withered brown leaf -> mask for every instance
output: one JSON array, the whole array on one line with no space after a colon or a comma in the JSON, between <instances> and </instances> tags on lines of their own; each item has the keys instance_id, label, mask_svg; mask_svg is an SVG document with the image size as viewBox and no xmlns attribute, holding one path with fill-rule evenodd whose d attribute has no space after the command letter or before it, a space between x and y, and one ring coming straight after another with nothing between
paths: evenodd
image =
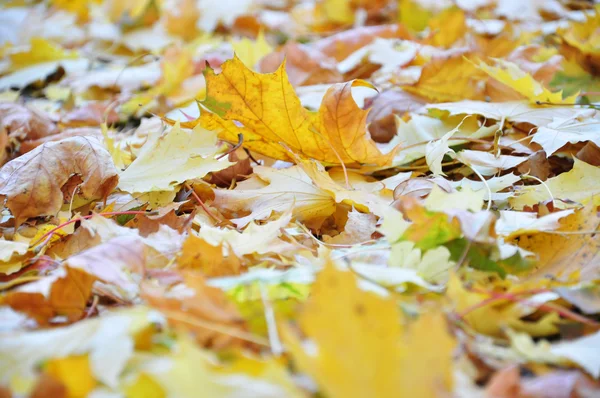
<instances>
[{"instance_id":1,"label":"withered brown leaf","mask_svg":"<svg viewBox=\"0 0 600 398\"><path fill-rule=\"evenodd\" d=\"M110 153L102 146L100 142L90 137L76 136L56 142L49 142L42 145L22 156L9 162L0 169L0 195L6 199L6 206L11 212L15 219L15 223L19 225L29 218L56 214L60 210L64 197L61 188L74 176L79 176L82 181L79 187L79 191L84 198L91 199L106 197L116 186L118 182L117 170L113 163Z\"/></svg>"}]
</instances>

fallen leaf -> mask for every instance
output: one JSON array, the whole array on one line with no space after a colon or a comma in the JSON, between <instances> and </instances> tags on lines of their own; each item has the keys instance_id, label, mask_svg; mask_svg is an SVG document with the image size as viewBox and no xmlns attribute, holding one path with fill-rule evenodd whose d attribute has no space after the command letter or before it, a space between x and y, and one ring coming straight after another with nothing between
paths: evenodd
<instances>
[{"instance_id":1,"label":"fallen leaf","mask_svg":"<svg viewBox=\"0 0 600 398\"><path fill-rule=\"evenodd\" d=\"M371 240L372 235L376 229L376 216L373 214L369 214L361 213L355 210L348 213L348 219L344 227L344 230L339 234L333 237L325 237L325 242L332 244L355 244L365 242Z\"/></svg>"},{"instance_id":2,"label":"fallen leaf","mask_svg":"<svg viewBox=\"0 0 600 398\"><path fill-rule=\"evenodd\" d=\"M313 185L312 181L300 167L296 166L280 170L273 169L262 166L258 166L254 168L255 175L249 179L238 184L235 190L226 190L218 189L214 190L215 196L214 204L219 208L233 212L252 212L247 216L243 216L233 220L240 228L253 220L260 220L268 218L273 211L284 212L293 206L293 215L297 220L308 221L322 220L332 214L335 209L335 202L329 193L318 187Z\"/></svg>"},{"instance_id":3,"label":"fallen leaf","mask_svg":"<svg viewBox=\"0 0 600 398\"><path fill-rule=\"evenodd\" d=\"M6 200L6 206L11 212L17 225L32 217L57 214L63 202L63 193L61 189L73 175L79 175L82 181L78 189L82 196L89 199L105 198L116 187L118 180L117 171L108 152L104 149L101 143L88 137L73 137L61 141L47 143L4 165L0 171L0 193Z\"/></svg>"},{"instance_id":4,"label":"fallen leaf","mask_svg":"<svg viewBox=\"0 0 600 398\"><path fill-rule=\"evenodd\" d=\"M532 141L540 144L546 153L550 156L562 147L568 143L574 143L590 141L596 144L600 144L600 138L597 133L600 128L600 119L596 118L587 118L589 112L586 114L576 115L572 118L568 119L563 119L555 118L553 122L545 126L540 127L534 135Z\"/></svg>"},{"instance_id":5,"label":"fallen leaf","mask_svg":"<svg viewBox=\"0 0 600 398\"><path fill-rule=\"evenodd\" d=\"M247 38L243 38L232 42L232 46L235 54L243 64L253 68L257 65L262 58L274 50L266 40L262 30L254 41Z\"/></svg>"},{"instance_id":6,"label":"fallen leaf","mask_svg":"<svg viewBox=\"0 0 600 398\"><path fill-rule=\"evenodd\" d=\"M87 301L91 297L92 286L97 278L83 271L68 267L61 267L50 276L35 282L30 283L8 293L2 300L16 310L25 313L43 325L47 325L54 316L61 315L66 316L68 320L75 321L81 317L87 305Z\"/></svg>"},{"instance_id":7,"label":"fallen leaf","mask_svg":"<svg viewBox=\"0 0 600 398\"><path fill-rule=\"evenodd\" d=\"M0 117L2 129L6 129L9 135L13 137L17 137L21 140L34 140L54 134L58 133L58 129L54 122L47 116L38 111L35 111L23 105L11 103L0 103Z\"/></svg>"},{"instance_id":8,"label":"fallen leaf","mask_svg":"<svg viewBox=\"0 0 600 398\"><path fill-rule=\"evenodd\" d=\"M371 292L365 292L358 287L356 278L351 272L338 270L330 263L319 275L313 286L311 299L306 303L298 318L300 331L311 341L311 345L303 344L301 339L289 326L283 329L285 341L297 366L303 371L311 375L330 397L356 397L374 394L379 397L411 396L432 397L452 390L452 352L454 348L454 339L445 331L444 318L440 313L424 313L412 324L404 325L394 301ZM436 340L435 350L430 344L431 338ZM366 367L355 365L368 363L373 365ZM362 326L365 322L369 324L369 329Z\"/></svg>"},{"instance_id":9,"label":"fallen leaf","mask_svg":"<svg viewBox=\"0 0 600 398\"><path fill-rule=\"evenodd\" d=\"M351 88L356 85L365 86L365 82L357 81L332 86L325 95L318 113L312 113L303 108L290 83L285 72L285 63L273 74L258 74L247 68L239 59L234 57L223 65L221 73L217 75L209 68L205 74L207 81L207 97L202 104L215 113L215 118L240 121L244 127L245 144L248 148L281 159L281 143L285 144L294 152L333 164L348 163L370 163L380 165L388 163L394 153L382 154L369 137L366 130L366 122L367 112L358 108L351 95ZM220 132L220 137L231 142L238 142L237 132L225 129ZM256 91L246 89L251 86L259 89ZM265 107L265 98L270 106Z\"/></svg>"},{"instance_id":10,"label":"fallen leaf","mask_svg":"<svg viewBox=\"0 0 600 398\"><path fill-rule=\"evenodd\" d=\"M478 67L480 69L496 80L508 86L533 103L566 104L574 104L578 93L563 99L562 92L552 92L547 89L529 74L520 69L518 65L508 61L495 59L496 66L491 66L482 61L479 62Z\"/></svg>"},{"instance_id":11,"label":"fallen leaf","mask_svg":"<svg viewBox=\"0 0 600 398\"><path fill-rule=\"evenodd\" d=\"M461 54L454 57L433 59L428 63L424 67L417 83L410 86L402 86L403 90L435 102L458 101L466 99L478 100L483 99L483 89L478 82L481 78L481 72L468 60Z\"/></svg>"},{"instance_id":12,"label":"fallen leaf","mask_svg":"<svg viewBox=\"0 0 600 398\"><path fill-rule=\"evenodd\" d=\"M468 101L462 101L427 105L426 109L437 109L449 111L451 115L465 115L474 114L481 115L487 118L502 121L507 121L519 123L529 123L535 126L545 126L553 122L554 118L561 118L570 119L583 111L573 106L540 106L524 101L490 102L478 101ZM588 111L586 115L590 116L594 115L594 111Z\"/></svg>"},{"instance_id":13,"label":"fallen leaf","mask_svg":"<svg viewBox=\"0 0 600 398\"><path fill-rule=\"evenodd\" d=\"M600 353L597 348L600 347L600 332L595 333L572 341L558 343L551 348L551 352L556 355L567 358L584 369L593 377L597 379L600 377Z\"/></svg>"},{"instance_id":14,"label":"fallen leaf","mask_svg":"<svg viewBox=\"0 0 600 398\"><path fill-rule=\"evenodd\" d=\"M555 207L562 208L574 207L570 204L573 202L586 204L591 198L596 203L594 196L600 192L600 186L597 185L597 179L600 174L597 168L582 161L575 158L573 168L569 171L547 180L544 185L526 186L519 189L519 195L510 199L510 204L517 209L521 209L525 206L530 206L552 198L559 199L554 201Z\"/></svg>"},{"instance_id":15,"label":"fallen leaf","mask_svg":"<svg viewBox=\"0 0 600 398\"><path fill-rule=\"evenodd\" d=\"M52 359L46 364L46 372L62 383L66 388L69 396L80 397L86 396L95 388L97 383L92 374L89 358L87 355L78 355L64 358Z\"/></svg>"},{"instance_id":16,"label":"fallen leaf","mask_svg":"<svg viewBox=\"0 0 600 398\"><path fill-rule=\"evenodd\" d=\"M214 246L203 239L191 233L184 242L181 253L177 259L177 267L183 269L198 269L208 277L214 277L238 275L241 269L240 259L230 251L226 254L223 243Z\"/></svg>"},{"instance_id":17,"label":"fallen leaf","mask_svg":"<svg viewBox=\"0 0 600 398\"><path fill-rule=\"evenodd\" d=\"M578 210L559 221L560 225L553 234L537 231L533 234L521 235L514 241L522 248L536 254L538 258L537 269L532 274L532 278L541 278L548 275L564 278L568 278L572 273L576 272L585 280L596 277L600 271L600 262L596 259L600 242L595 232L600 224L600 219L596 214L594 207L589 205L584 208ZM565 231L565 236L559 233Z\"/></svg>"},{"instance_id":18,"label":"fallen leaf","mask_svg":"<svg viewBox=\"0 0 600 398\"><path fill-rule=\"evenodd\" d=\"M369 131L374 141L382 143L389 142L396 134L396 123L395 114L401 115L406 112L420 108L424 103L421 98L402 91L388 90L379 94L373 98L370 104L371 110L366 118L369 125Z\"/></svg>"},{"instance_id":19,"label":"fallen leaf","mask_svg":"<svg viewBox=\"0 0 600 398\"><path fill-rule=\"evenodd\" d=\"M202 275L187 272L184 277L185 284L180 286L179 290L174 288L169 291L164 288L146 285L142 290L142 297L148 302L150 306L162 312L170 322L193 332L197 341L202 345L220 348L244 343L238 338L244 334L245 322L221 290L207 285Z\"/></svg>"},{"instance_id":20,"label":"fallen leaf","mask_svg":"<svg viewBox=\"0 0 600 398\"><path fill-rule=\"evenodd\" d=\"M156 133L151 135L140 151L137 157L119 176L119 188L132 193L137 193L161 191L173 191L180 183L196 178L201 178L210 172L221 170L231 165L228 161L219 162L215 157L217 150L217 138L215 133L205 130L198 126L192 131L180 128L178 123L169 131L163 135ZM166 171L163 165L166 161L178 163Z\"/></svg>"},{"instance_id":21,"label":"fallen leaf","mask_svg":"<svg viewBox=\"0 0 600 398\"><path fill-rule=\"evenodd\" d=\"M114 388L118 386L120 376L133 353L134 347L134 341L133 336L149 326L152 321L152 315L148 309L143 307L108 312L103 318L88 319L66 327L3 334L0 346L0 373L2 382L7 383L20 377L25 380L32 377L44 361L72 356L88 354L89 364L94 378Z\"/></svg>"}]
</instances>

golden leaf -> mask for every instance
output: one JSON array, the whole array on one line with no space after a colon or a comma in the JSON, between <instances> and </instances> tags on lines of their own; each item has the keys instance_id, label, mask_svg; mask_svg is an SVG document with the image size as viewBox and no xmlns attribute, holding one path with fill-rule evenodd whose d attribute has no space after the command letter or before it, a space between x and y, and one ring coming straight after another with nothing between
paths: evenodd
<instances>
[{"instance_id":1,"label":"golden leaf","mask_svg":"<svg viewBox=\"0 0 600 398\"><path fill-rule=\"evenodd\" d=\"M243 132L247 148L278 159L290 159L289 155L284 157L281 148L283 144L296 153L332 164L368 164L383 165L389 163L394 153L382 154L366 132L366 119L368 112L359 108L352 98L351 91L352 86L362 86L373 87L368 83L360 80L334 85L328 90L317 113L311 112L303 108L298 97L289 81L283 63L274 73L260 74L248 69L239 58L235 57L223 64L221 73L217 75L212 69L207 69L205 75L207 82L207 95L202 104L225 121L238 121L244 126L243 130L232 127L221 129L220 138L232 142L238 142L238 134Z\"/></svg>"},{"instance_id":2,"label":"golden leaf","mask_svg":"<svg viewBox=\"0 0 600 398\"><path fill-rule=\"evenodd\" d=\"M522 248L536 254L538 258L537 269L532 273L532 278L543 278L547 275L558 276L567 279L573 272L579 272L582 278L589 279L597 279L600 275L600 262L598 258L600 254L600 235L595 233L600 229L600 219L593 205L589 205L560 220L560 227L552 233L542 232L521 235L513 241ZM566 233L562 236L560 232Z\"/></svg>"},{"instance_id":3,"label":"golden leaf","mask_svg":"<svg viewBox=\"0 0 600 398\"><path fill-rule=\"evenodd\" d=\"M461 55L445 59L434 59L425 66L417 83L410 86L403 86L404 90L435 102L449 102L458 101L466 99L481 100L484 98L482 87L478 83L483 75L472 63Z\"/></svg>"},{"instance_id":4,"label":"golden leaf","mask_svg":"<svg viewBox=\"0 0 600 398\"><path fill-rule=\"evenodd\" d=\"M77 53L73 51L68 51L64 49L59 45L45 39L37 37L35 37L30 40L30 45L29 50L12 53L9 56L11 70L17 70L29 66L41 63L66 59L77 58Z\"/></svg>"},{"instance_id":5,"label":"golden leaf","mask_svg":"<svg viewBox=\"0 0 600 398\"><path fill-rule=\"evenodd\" d=\"M433 34L428 38L427 43L438 47L449 48L467 32L466 17L464 11L456 7L445 10L434 18L429 21L429 27Z\"/></svg>"},{"instance_id":6,"label":"golden leaf","mask_svg":"<svg viewBox=\"0 0 600 398\"><path fill-rule=\"evenodd\" d=\"M51 359L46 365L46 372L62 383L66 387L69 397L75 398L86 397L95 388L97 383L93 375L88 355L78 355L61 358Z\"/></svg>"},{"instance_id":7,"label":"golden leaf","mask_svg":"<svg viewBox=\"0 0 600 398\"><path fill-rule=\"evenodd\" d=\"M209 277L228 276L236 275L240 273L241 264L239 259L231 253L225 257L223 253L223 244L214 246L194 234L190 233L182 247L182 251L177 260L178 267L182 269L197 269L201 270L203 274Z\"/></svg>"},{"instance_id":8,"label":"golden leaf","mask_svg":"<svg viewBox=\"0 0 600 398\"><path fill-rule=\"evenodd\" d=\"M299 326L304 335L316 345L314 353L301 343L300 339L289 326L283 328L283 335L294 360L301 370L311 375L330 398L341 397L347 398L372 396L381 397L436 397L452 389L452 354L455 344L454 339L447 333L444 318L440 313L424 313L413 324L405 325L394 300L361 290L353 273L336 269L334 265L329 264L319 274L312 288L312 295L298 317Z\"/></svg>"},{"instance_id":9,"label":"golden leaf","mask_svg":"<svg viewBox=\"0 0 600 398\"><path fill-rule=\"evenodd\" d=\"M562 91L558 92L551 92L529 74L525 72L517 65L511 62L499 59L495 60L497 66L491 66L482 61L476 66L480 69L496 80L508 86L529 100L533 103L537 103L566 104L574 104L577 97L578 93L563 99Z\"/></svg>"}]
</instances>

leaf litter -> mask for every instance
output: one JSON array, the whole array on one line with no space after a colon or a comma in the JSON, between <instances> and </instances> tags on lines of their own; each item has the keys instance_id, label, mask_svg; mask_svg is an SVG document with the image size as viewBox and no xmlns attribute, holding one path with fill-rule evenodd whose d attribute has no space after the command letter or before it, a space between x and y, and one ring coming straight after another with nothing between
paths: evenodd
<instances>
[{"instance_id":1,"label":"leaf litter","mask_svg":"<svg viewBox=\"0 0 600 398\"><path fill-rule=\"evenodd\" d=\"M42 397L368 397L592 397L600 394L600 279L599 240L600 50L599 7L592 2L489 0L438 1L412 0L351 1L75 0L15 1L3 2L0 42L0 198L0 395Z\"/></svg>"}]
</instances>

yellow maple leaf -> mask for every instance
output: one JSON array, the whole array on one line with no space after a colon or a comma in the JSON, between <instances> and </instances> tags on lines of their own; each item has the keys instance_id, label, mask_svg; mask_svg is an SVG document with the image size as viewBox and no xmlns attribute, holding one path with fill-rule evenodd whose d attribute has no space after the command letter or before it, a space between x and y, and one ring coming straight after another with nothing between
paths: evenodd
<instances>
[{"instance_id":1,"label":"yellow maple leaf","mask_svg":"<svg viewBox=\"0 0 600 398\"><path fill-rule=\"evenodd\" d=\"M266 55L272 52L273 48L266 40L262 29L255 40L251 40L245 37L241 39L232 41L231 44L236 55L244 64L253 67Z\"/></svg>"},{"instance_id":2,"label":"yellow maple leaf","mask_svg":"<svg viewBox=\"0 0 600 398\"><path fill-rule=\"evenodd\" d=\"M76 355L63 358L51 359L46 365L46 372L61 382L66 387L69 398L81 398L85 397L95 388L97 383L93 375L88 355Z\"/></svg>"},{"instance_id":3,"label":"yellow maple leaf","mask_svg":"<svg viewBox=\"0 0 600 398\"><path fill-rule=\"evenodd\" d=\"M452 389L452 354L455 344L454 339L447 333L444 317L436 312L423 314L413 323L405 325L394 300L374 293L361 290L353 273L339 270L330 263L319 274L312 288L312 295L303 308L298 318L298 325L303 333L315 346L313 350L302 344L299 336L286 324L282 329L283 337L298 367L313 377L330 398L376 397L417 397L421 398L436 397Z\"/></svg>"},{"instance_id":4,"label":"yellow maple leaf","mask_svg":"<svg viewBox=\"0 0 600 398\"><path fill-rule=\"evenodd\" d=\"M402 87L404 90L435 102L452 102L467 99L483 99L483 91L478 83L483 75L472 63L462 56L457 56L444 59L432 59L423 69L419 79L416 84Z\"/></svg>"},{"instance_id":5,"label":"yellow maple leaf","mask_svg":"<svg viewBox=\"0 0 600 398\"><path fill-rule=\"evenodd\" d=\"M20 69L33 65L46 62L77 58L77 52L66 50L59 45L40 37L35 37L30 40L30 45L28 49L24 51L14 52L9 55L10 65L10 69L14 71Z\"/></svg>"},{"instance_id":6,"label":"yellow maple leaf","mask_svg":"<svg viewBox=\"0 0 600 398\"><path fill-rule=\"evenodd\" d=\"M559 29L558 34L562 38L563 44L561 50L566 56L576 59L578 63L591 73L595 75L600 65L600 29L597 28L600 26L600 6L596 6L596 12L587 15L585 21L580 22L576 21L572 21L567 28Z\"/></svg>"},{"instance_id":7,"label":"yellow maple leaf","mask_svg":"<svg viewBox=\"0 0 600 398\"><path fill-rule=\"evenodd\" d=\"M217 74L210 68L205 71L207 86L207 95L202 104L216 114L213 119L217 117L223 119L222 125L229 121L228 128L224 128L219 132L222 139L232 142L238 142L238 134L243 132L246 147L271 157L288 160L290 156L283 156L282 145L301 155L332 164L368 164L383 165L389 163L393 157L394 151L383 155L370 138L366 129L366 119L368 112L359 108L352 98L351 92L352 86L362 86L373 87L368 83L360 80L334 85L327 91L318 112L310 112L301 105L300 101L288 79L284 62L274 73L260 74L248 69L237 56L223 64L221 73ZM241 130L234 127L232 120L239 122L245 127Z\"/></svg>"},{"instance_id":8,"label":"yellow maple leaf","mask_svg":"<svg viewBox=\"0 0 600 398\"><path fill-rule=\"evenodd\" d=\"M354 22L355 16L352 6L352 0L324 0L324 1L317 3L315 11L318 19L323 19L334 24L349 25Z\"/></svg>"},{"instance_id":9,"label":"yellow maple leaf","mask_svg":"<svg viewBox=\"0 0 600 398\"><path fill-rule=\"evenodd\" d=\"M413 31L420 32L428 26L428 23L432 16L432 12L423 7L417 2L413 0L400 0L398 5L399 17L399 21L408 28Z\"/></svg>"},{"instance_id":10,"label":"yellow maple leaf","mask_svg":"<svg viewBox=\"0 0 600 398\"><path fill-rule=\"evenodd\" d=\"M578 95L578 93L563 99L562 91L556 92L551 92L538 82L529 74L525 72L517 65L511 62L499 59L495 59L496 66L491 66L480 60L477 67L496 80L510 87L529 100L534 103L569 104L574 104Z\"/></svg>"},{"instance_id":11,"label":"yellow maple leaf","mask_svg":"<svg viewBox=\"0 0 600 398\"><path fill-rule=\"evenodd\" d=\"M426 42L437 47L449 48L451 46L467 32L466 17L464 11L456 7L445 10L434 18L429 21L429 27L432 32L432 34Z\"/></svg>"},{"instance_id":12,"label":"yellow maple leaf","mask_svg":"<svg viewBox=\"0 0 600 398\"><path fill-rule=\"evenodd\" d=\"M598 263L598 256L600 252L600 235L594 233L600 229L600 221L594 205L589 205L558 221L561 225L555 233L541 232L521 235L513 241L522 248L534 253L538 256L537 266L531 277L535 279L545 278L549 275L566 278L570 277L572 273L579 272L583 278L588 280L595 279L600 275L600 267ZM560 232L566 233L561 236ZM572 231L577 234L571 235Z\"/></svg>"},{"instance_id":13,"label":"yellow maple leaf","mask_svg":"<svg viewBox=\"0 0 600 398\"><path fill-rule=\"evenodd\" d=\"M141 94L134 97L121 106L122 113L130 114L143 111L140 106L156 103L158 97L165 97L174 105L181 105L193 100L193 98L201 95L204 91L205 85L204 80L201 75L194 75L194 69L193 52L191 47L184 47L174 46L168 48L165 52L161 64L161 76L158 82L149 90Z\"/></svg>"}]
</instances>

